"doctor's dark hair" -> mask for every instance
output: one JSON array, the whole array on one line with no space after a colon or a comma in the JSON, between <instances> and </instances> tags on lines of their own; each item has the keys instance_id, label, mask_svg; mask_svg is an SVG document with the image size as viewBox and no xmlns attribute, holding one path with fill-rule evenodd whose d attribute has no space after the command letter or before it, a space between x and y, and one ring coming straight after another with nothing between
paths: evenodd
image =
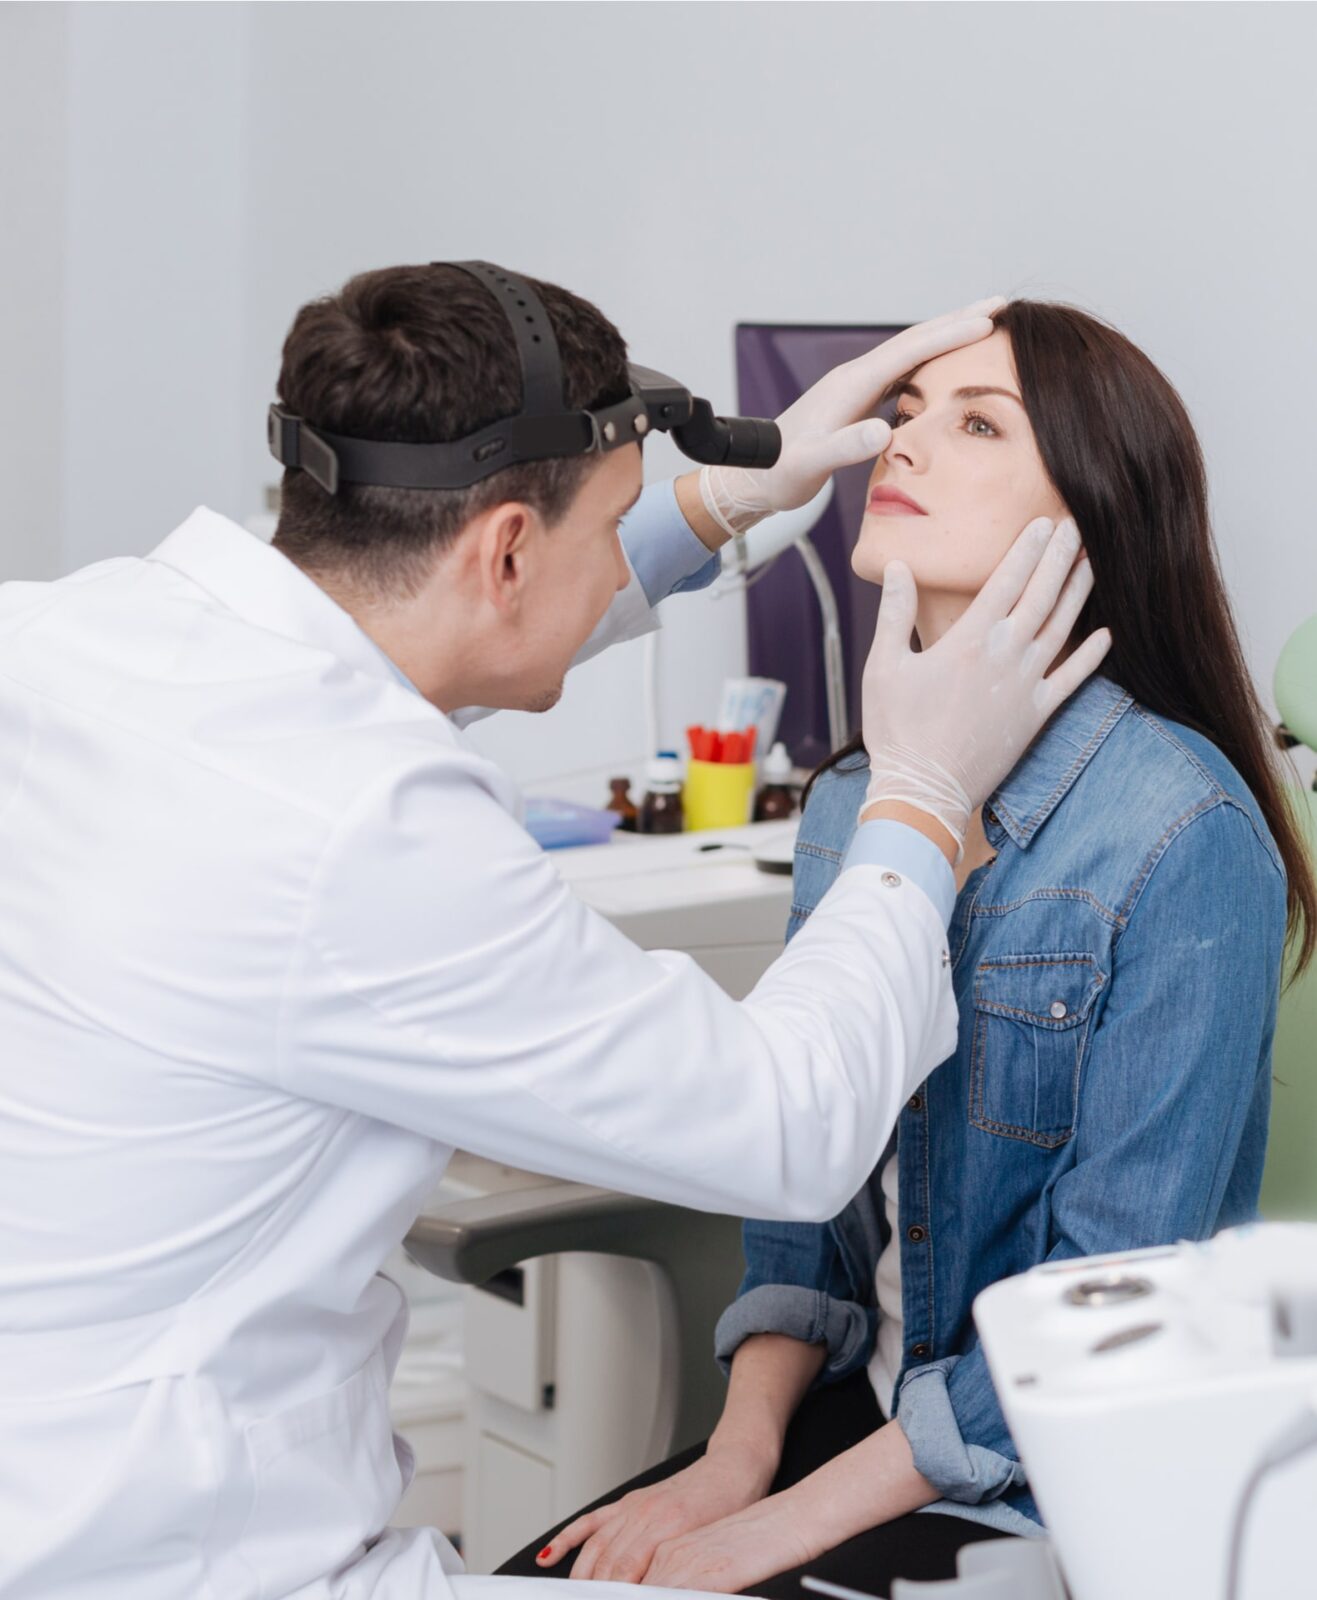
<instances>
[{"instance_id":1,"label":"doctor's dark hair","mask_svg":"<svg viewBox=\"0 0 1317 1600\"><path fill-rule=\"evenodd\" d=\"M1047 475L1077 523L1094 572L1095 589L1075 628L1077 638L1107 626L1114 642L1100 670L1151 712L1203 734L1230 760L1256 799L1286 869L1289 930L1296 973L1310 962L1317 939L1317 890L1306 846L1280 776L1274 737L1248 672L1217 560L1209 515L1205 468L1196 434L1179 394L1149 358L1111 326L1071 306L1022 300L1009 303L992 319L1010 338L1022 398ZM825 762L820 771L864 750L859 736Z\"/></svg>"},{"instance_id":2,"label":"doctor's dark hair","mask_svg":"<svg viewBox=\"0 0 1317 1600\"><path fill-rule=\"evenodd\" d=\"M301 307L285 340L278 386L279 403L311 424L341 435L404 442L449 442L518 412L523 404L520 365L508 320L491 293L470 274L448 265L417 265L371 271L352 278L338 293ZM416 592L437 556L472 518L501 503L518 500L536 509L550 526L562 518L598 456L513 465L466 489L414 489L347 484L331 497L303 471L284 471L275 547L310 575L342 581L374 597ZM620 400L630 392L625 344L616 328L593 305L557 286L528 278L542 300L559 344L567 405L586 409Z\"/></svg>"}]
</instances>

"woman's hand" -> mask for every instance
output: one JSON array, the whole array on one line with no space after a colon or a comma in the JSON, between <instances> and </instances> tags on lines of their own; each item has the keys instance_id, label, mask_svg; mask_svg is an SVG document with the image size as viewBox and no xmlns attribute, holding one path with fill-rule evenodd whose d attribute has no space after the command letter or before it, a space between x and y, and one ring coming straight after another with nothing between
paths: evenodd
<instances>
[{"instance_id":1,"label":"woman's hand","mask_svg":"<svg viewBox=\"0 0 1317 1600\"><path fill-rule=\"evenodd\" d=\"M578 1545L582 1547L570 1574L574 1578L640 1583L647 1576L656 1548L750 1507L768 1492L776 1463L746 1448L714 1448L692 1465L658 1484L632 1492L616 1502L579 1518L558 1534L537 1558L542 1567L553 1566Z\"/></svg>"},{"instance_id":2,"label":"woman's hand","mask_svg":"<svg viewBox=\"0 0 1317 1600\"><path fill-rule=\"evenodd\" d=\"M655 1551L643 1580L648 1585L731 1593L752 1589L768 1578L801 1567L858 1534L937 1501L940 1493L916 1470L912 1451L899 1422L892 1421L797 1483L719 1522L666 1541Z\"/></svg>"},{"instance_id":3,"label":"woman's hand","mask_svg":"<svg viewBox=\"0 0 1317 1600\"><path fill-rule=\"evenodd\" d=\"M642 1582L648 1585L733 1594L749 1589L771 1577L803 1565L819 1554L824 1545L810 1537L797 1508L790 1505L786 1497L778 1494L724 1520L671 1539L657 1547Z\"/></svg>"}]
</instances>

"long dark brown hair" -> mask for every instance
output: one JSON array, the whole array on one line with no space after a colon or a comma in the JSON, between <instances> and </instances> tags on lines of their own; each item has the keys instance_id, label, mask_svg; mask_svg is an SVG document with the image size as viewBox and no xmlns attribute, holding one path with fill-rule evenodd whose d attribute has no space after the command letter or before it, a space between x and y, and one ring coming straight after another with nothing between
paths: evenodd
<instances>
[{"instance_id":1,"label":"long dark brown hair","mask_svg":"<svg viewBox=\"0 0 1317 1600\"><path fill-rule=\"evenodd\" d=\"M1153 713L1187 726L1213 742L1248 784L1276 844L1287 874L1288 926L1298 973L1310 962L1317 939L1317 894L1307 850L1278 773L1270 730L1248 673L1217 561L1209 519L1205 470L1197 437L1180 396L1154 364L1119 332L1073 306L1016 300L994 315L995 326L1009 335L1023 400L1047 474L1081 531L1095 577L1094 591L1077 626L1079 637L1108 626L1114 639L1101 671ZM865 749L858 735L825 762L814 776Z\"/></svg>"}]
</instances>

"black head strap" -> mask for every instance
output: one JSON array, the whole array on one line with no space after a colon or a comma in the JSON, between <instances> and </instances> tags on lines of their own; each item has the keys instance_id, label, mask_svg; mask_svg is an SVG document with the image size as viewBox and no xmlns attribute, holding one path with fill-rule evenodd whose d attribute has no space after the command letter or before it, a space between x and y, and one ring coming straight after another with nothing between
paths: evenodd
<instances>
[{"instance_id":1,"label":"black head strap","mask_svg":"<svg viewBox=\"0 0 1317 1600\"><path fill-rule=\"evenodd\" d=\"M527 281L519 275L482 261L467 261L448 264L473 276L489 290L506 316L517 344L523 383L522 414L542 416L561 412L566 409L558 344L545 307Z\"/></svg>"},{"instance_id":2,"label":"black head strap","mask_svg":"<svg viewBox=\"0 0 1317 1600\"><path fill-rule=\"evenodd\" d=\"M482 261L450 263L482 283L505 314L516 343L524 390L521 410L456 441L427 443L376 440L338 435L313 426L275 404L269 408L268 435L271 452L286 468L303 470L331 495L344 483L423 489L465 488L513 464L607 452L642 440L653 429L668 431L687 456L700 461L753 467L773 465L781 449L777 425L766 420L715 417L709 404L665 375L632 364L629 368L631 394L611 405L576 411L566 405L558 343L543 303L526 278Z\"/></svg>"}]
</instances>

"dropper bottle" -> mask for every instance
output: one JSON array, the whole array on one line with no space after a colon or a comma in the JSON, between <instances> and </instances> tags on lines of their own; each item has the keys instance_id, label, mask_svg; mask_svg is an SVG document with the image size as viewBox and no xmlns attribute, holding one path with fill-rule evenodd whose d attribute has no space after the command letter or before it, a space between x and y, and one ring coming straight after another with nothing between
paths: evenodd
<instances>
[{"instance_id":1,"label":"dropper bottle","mask_svg":"<svg viewBox=\"0 0 1317 1600\"><path fill-rule=\"evenodd\" d=\"M681 791L682 773L680 761L674 751L661 751L647 764L646 775L647 787L639 813L638 832L642 834L673 834L683 832L684 816Z\"/></svg>"},{"instance_id":2,"label":"dropper bottle","mask_svg":"<svg viewBox=\"0 0 1317 1600\"><path fill-rule=\"evenodd\" d=\"M752 820L757 822L785 820L794 814L795 798L791 785L793 768L790 756L784 744L780 741L775 743L763 763L763 785L756 795Z\"/></svg>"}]
</instances>

